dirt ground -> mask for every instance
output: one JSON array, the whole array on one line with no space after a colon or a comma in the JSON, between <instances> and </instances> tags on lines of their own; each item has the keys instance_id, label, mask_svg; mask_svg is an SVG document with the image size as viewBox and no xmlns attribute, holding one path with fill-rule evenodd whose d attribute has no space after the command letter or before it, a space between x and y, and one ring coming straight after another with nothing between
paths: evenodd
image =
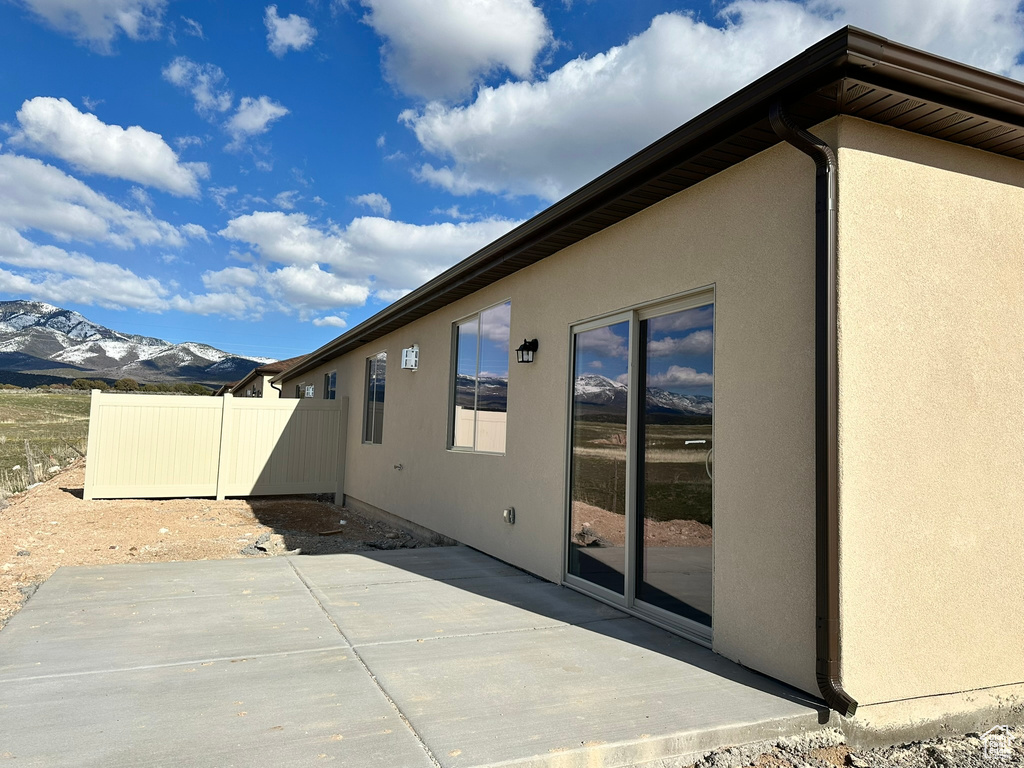
<instances>
[{"instance_id":1,"label":"dirt ground","mask_svg":"<svg viewBox=\"0 0 1024 768\"><path fill-rule=\"evenodd\" d=\"M311 555L433 545L398 529L363 517L354 512L310 496L239 499L105 500L83 501L84 461L80 460L66 470L0 504L0 630L34 590L60 566L158 562L271 556L300 551Z\"/></svg>"},{"instance_id":2,"label":"dirt ground","mask_svg":"<svg viewBox=\"0 0 1024 768\"><path fill-rule=\"evenodd\" d=\"M573 539L583 546L625 546L625 517L582 502L573 501ZM644 539L647 546L665 547L669 546L710 547L712 542L712 527L693 520L676 520L666 521L644 520Z\"/></svg>"}]
</instances>

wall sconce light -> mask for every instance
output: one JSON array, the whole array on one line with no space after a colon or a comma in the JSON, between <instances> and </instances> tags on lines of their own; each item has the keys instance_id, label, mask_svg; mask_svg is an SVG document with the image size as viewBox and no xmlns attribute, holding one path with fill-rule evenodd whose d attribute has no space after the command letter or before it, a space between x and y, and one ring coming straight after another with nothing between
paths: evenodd
<instances>
[{"instance_id":1,"label":"wall sconce light","mask_svg":"<svg viewBox=\"0 0 1024 768\"><path fill-rule=\"evenodd\" d=\"M528 340L524 339L523 344L518 347L516 351L517 358L517 362L522 363L532 363L534 360L534 355L538 348L538 339Z\"/></svg>"},{"instance_id":2,"label":"wall sconce light","mask_svg":"<svg viewBox=\"0 0 1024 768\"><path fill-rule=\"evenodd\" d=\"M418 370L419 352L418 344L414 344L412 347L402 349L401 369Z\"/></svg>"}]
</instances>

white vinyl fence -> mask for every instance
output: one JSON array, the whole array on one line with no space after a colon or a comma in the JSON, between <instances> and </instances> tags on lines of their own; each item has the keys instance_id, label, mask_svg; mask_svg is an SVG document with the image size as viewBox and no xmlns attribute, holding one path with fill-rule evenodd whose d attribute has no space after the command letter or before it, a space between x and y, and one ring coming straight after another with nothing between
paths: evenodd
<instances>
[{"instance_id":1,"label":"white vinyl fence","mask_svg":"<svg viewBox=\"0 0 1024 768\"><path fill-rule=\"evenodd\" d=\"M334 493L339 500L343 491L348 400L278 399L127 394L111 394L92 391L84 498L159 498L211 496L221 499L227 496Z\"/></svg>"}]
</instances>

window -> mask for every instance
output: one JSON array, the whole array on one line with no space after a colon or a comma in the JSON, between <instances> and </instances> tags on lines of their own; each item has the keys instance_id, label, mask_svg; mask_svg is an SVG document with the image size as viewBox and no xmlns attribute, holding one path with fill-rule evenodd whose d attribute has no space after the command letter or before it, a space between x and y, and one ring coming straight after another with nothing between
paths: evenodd
<instances>
[{"instance_id":1,"label":"window","mask_svg":"<svg viewBox=\"0 0 1024 768\"><path fill-rule=\"evenodd\" d=\"M332 400L336 399L336 371L332 371L329 373L324 373L324 385L323 398L326 399Z\"/></svg>"},{"instance_id":2,"label":"window","mask_svg":"<svg viewBox=\"0 0 1024 768\"><path fill-rule=\"evenodd\" d=\"M366 364L366 386L365 401L366 405L364 423L364 443L381 444L384 413L386 369L387 352L381 352L367 359Z\"/></svg>"},{"instance_id":3,"label":"window","mask_svg":"<svg viewBox=\"0 0 1024 768\"><path fill-rule=\"evenodd\" d=\"M454 324L454 371L452 419L450 423L450 444L453 449L492 453L504 453L505 449L510 328L510 302L506 301Z\"/></svg>"},{"instance_id":4,"label":"window","mask_svg":"<svg viewBox=\"0 0 1024 768\"><path fill-rule=\"evenodd\" d=\"M295 384L295 398L300 400L303 396L302 384Z\"/></svg>"}]
</instances>

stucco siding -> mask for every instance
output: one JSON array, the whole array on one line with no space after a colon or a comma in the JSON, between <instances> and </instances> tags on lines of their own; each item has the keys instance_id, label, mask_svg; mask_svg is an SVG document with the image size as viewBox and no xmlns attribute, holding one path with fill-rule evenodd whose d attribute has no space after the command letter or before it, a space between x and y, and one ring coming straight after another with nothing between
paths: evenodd
<instances>
[{"instance_id":1,"label":"stucco siding","mask_svg":"<svg viewBox=\"0 0 1024 768\"><path fill-rule=\"evenodd\" d=\"M715 286L715 324L714 647L722 654L809 691L814 691L814 478L813 374L814 170L809 158L780 145L353 353L284 383L287 394L298 380L320 381L324 371L338 368L338 390L353 397L345 489L349 495L457 539L556 582L562 575L570 325L579 321L703 287ZM510 364L506 455L472 455L446 450L453 321L510 298L512 348L524 338L538 338L541 344L533 365ZM388 351L386 402L382 445L361 445L365 358L382 350ZM400 370L400 350L417 342L420 348L419 371ZM516 525L504 524L501 512L508 505L517 509Z\"/></svg>"},{"instance_id":2,"label":"stucco siding","mask_svg":"<svg viewBox=\"0 0 1024 768\"><path fill-rule=\"evenodd\" d=\"M1020 559L1024 544L1024 163L848 118L840 122L840 255L839 259L842 621L845 687L864 704L1024 681L1024 587Z\"/></svg>"}]
</instances>

